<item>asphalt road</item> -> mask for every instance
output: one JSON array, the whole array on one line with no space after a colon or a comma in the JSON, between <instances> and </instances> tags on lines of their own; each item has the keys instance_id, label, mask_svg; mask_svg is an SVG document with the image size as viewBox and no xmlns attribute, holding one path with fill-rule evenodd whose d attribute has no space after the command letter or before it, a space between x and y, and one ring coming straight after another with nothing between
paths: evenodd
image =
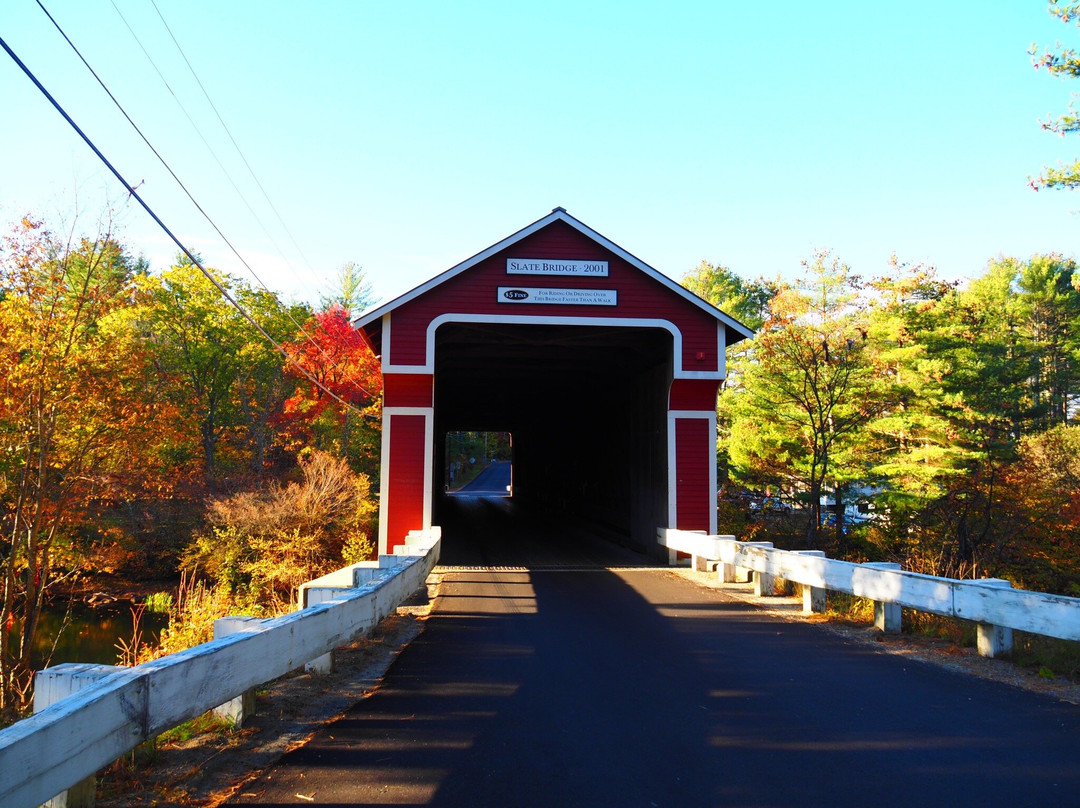
<instances>
[{"instance_id":1,"label":"asphalt road","mask_svg":"<svg viewBox=\"0 0 1080 808\"><path fill-rule=\"evenodd\" d=\"M511 481L511 462L494 461L479 473L476 478L460 488L457 493L462 494L478 495L489 494L503 496L507 495Z\"/></svg>"},{"instance_id":2,"label":"asphalt road","mask_svg":"<svg viewBox=\"0 0 1080 808\"><path fill-rule=\"evenodd\" d=\"M780 623L714 590L704 590L661 569L634 568L632 557L538 520L523 526L513 522L510 502L470 505L471 542L451 524L443 561L465 565L447 574L425 632L397 659L380 690L247 787L234 804L296 805L557 806L876 806L1074 806L1080 804L1080 708L853 644L812 625Z\"/></svg>"}]
</instances>

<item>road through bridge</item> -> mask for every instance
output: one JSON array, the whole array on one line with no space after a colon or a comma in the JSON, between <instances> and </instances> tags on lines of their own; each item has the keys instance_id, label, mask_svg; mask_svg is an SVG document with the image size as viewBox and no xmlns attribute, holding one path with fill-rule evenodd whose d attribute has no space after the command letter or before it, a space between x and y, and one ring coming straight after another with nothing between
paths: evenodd
<instances>
[{"instance_id":1,"label":"road through bridge","mask_svg":"<svg viewBox=\"0 0 1080 808\"><path fill-rule=\"evenodd\" d=\"M705 589L639 556L534 513L525 513L510 499L461 498L443 502L443 582L424 633L399 657L377 692L244 789L232 804L297 805L552 806L937 806L1072 806L1080 800L1080 707L855 644L812 624L783 622L718 590Z\"/></svg>"},{"instance_id":2,"label":"road through bridge","mask_svg":"<svg viewBox=\"0 0 1080 808\"><path fill-rule=\"evenodd\" d=\"M454 495L467 497L474 496L509 496L512 489L511 463L507 462L493 462L485 468L471 481L453 492Z\"/></svg>"}]
</instances>

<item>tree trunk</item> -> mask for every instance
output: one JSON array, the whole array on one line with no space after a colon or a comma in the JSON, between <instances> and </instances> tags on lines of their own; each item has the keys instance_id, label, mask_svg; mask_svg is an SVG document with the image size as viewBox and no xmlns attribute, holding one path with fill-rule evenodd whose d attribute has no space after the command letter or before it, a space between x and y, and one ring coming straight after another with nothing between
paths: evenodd
<instances>
[{"instance_id":1,"label":"tree trunk","mask_svg":"<svg viewBox=\"0 0 1080 808\"><path fill-rule=\"evenodd\" d=\"M214 422L214 411L212 407L203 420L201 426L202 447L204 454L204 478L207 485L212 485L214 478L214 472L216 445L218 438Z\"/></svg>"},{"instance_id":2,"label":"tree trunk","mask_svg":"<svg viewBox=\"0 0 1080 808\"><path fill-rule=\"evenodd\" d=\"M845 520L844 518L847 489L847 485L835 485L836 494L834 499L835 533L836 542L838 546L843 546L845 542L844 535Z\"/></svg>"}]
</instances>

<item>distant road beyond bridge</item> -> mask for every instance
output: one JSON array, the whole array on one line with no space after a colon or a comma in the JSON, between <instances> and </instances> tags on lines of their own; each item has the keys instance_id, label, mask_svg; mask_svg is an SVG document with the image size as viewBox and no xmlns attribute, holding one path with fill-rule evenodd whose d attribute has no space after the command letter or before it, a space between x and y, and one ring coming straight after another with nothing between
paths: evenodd
<instances>
[{"instance_id":1,"label":"distant road beyond bridge","mask_svg":"<svg viewBox=\"0 0 1080 808\"><path fill-rule=\"evenodd\" d=\"M511 474L511 463L503 461L495 461L482 470L477 477L459 489L455 494L476 496L480 495L503 496L509 496L512 481Z\"/></svg>"},{"instance_id":2,"label":"distant road beyond bridge","mask_svg":"<svg viewBox=\"0 0 1080 808\"><path fill-rule=\"evenodd\" d=\"M443 514L445 579L425 632L398 658L379 691L246 788L233 804L314 805L751 807L1075 806L1080 803L1080 708L854 644L811 624L780 622L753 608L581 535L541 520L516 521L512 502L463 499Z\"/></svg>"}]
</instances>

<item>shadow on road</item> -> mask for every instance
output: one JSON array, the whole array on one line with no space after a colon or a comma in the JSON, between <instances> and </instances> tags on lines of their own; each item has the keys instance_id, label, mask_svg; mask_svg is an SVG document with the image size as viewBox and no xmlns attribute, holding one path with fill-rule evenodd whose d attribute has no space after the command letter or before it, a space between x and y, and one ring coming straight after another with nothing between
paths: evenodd
<instances>
[{"instance_id":1,"label":"shadow on road","mask_svg":"<svg viewBox=\"0 0 1080 808\"><path fill-rule=\"evenodd\" d=\"M461 494L443 497L438 504L436 521L443 529L441 566L525 566L531 568L545 566L565 567L588 566L603 568L622 566L656 566L658 562L599 536L595 530L576 524L571 518L522 506L516 498Z\"/></svg>"},{"instance_id":2,"label":"shadow on road","mask_svg":"<svg viewBox=\"0 0 1080 808\"><path fill-rule=\"evenodd\" d=\"M235 803L347 805L503 806L752 806L1071 805L1080 784L1080 711L1071 706L849 644L810 625L779 622L714 590L701 589L633 554L537 516L522 520L509 500L457 502L443 525L445 574L427 629L398 659L379 691L245 790L262 796L238 798Z\"/></svg>"}]
</instances>

